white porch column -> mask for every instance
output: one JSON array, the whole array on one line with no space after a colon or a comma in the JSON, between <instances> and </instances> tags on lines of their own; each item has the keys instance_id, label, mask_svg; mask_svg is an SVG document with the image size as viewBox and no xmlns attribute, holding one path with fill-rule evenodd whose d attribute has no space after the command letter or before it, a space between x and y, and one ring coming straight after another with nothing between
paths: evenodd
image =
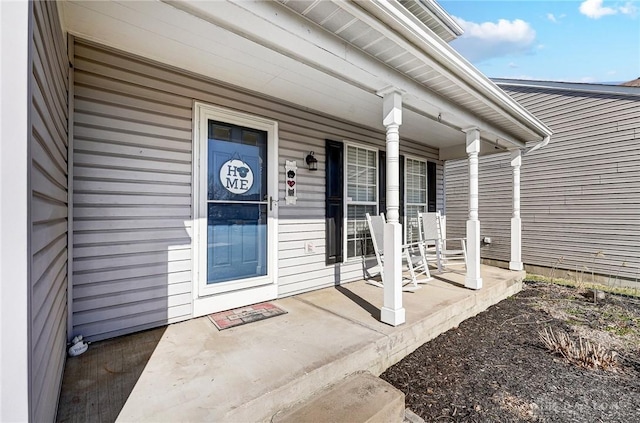
<instances>
[{"instance_id":1,"label":"white porch column","mask_svg":"<svg viewBox=\"0 0 640 423\"><path fill-rule=\"evenodd\" d=\"M522 244L521 235L520 198L520 171L522 160L521 150L518 149L511 152L511 163L513 174L513 208L511 222L511 260L509 264L510 270L523 270L523 265L521 257L521 248Z\"/></svg>"},{"instance_id":2,"label":"white porch column","mask_svg":"<svg viewBox=\"0 0 640 423\"><path fill-rule=\"evenodd\" d=\"M478 289L482 288L482 279L480 273L480 224L478 212L479 205L478 172L478 157L480 150L480 132L478 128L466 129L466 151L468 156L469 170L469 215L466 224L467 252L467 272L465 280L465 287L473 289Z\"/></svg>"},{"instance_id":3,"label":"white porch column","mask_svg":"<svg viewBox=\"0 0 640 423\"><path fill-rule=\"evenodd\" d=\"M384 273L385 277L383 306L381 310L381 321L396 327L405 322L405 310L402 305L402 228L399 222L399 194L400 190L399 161L399 127L402 123L402 93L392 88L377 93L383 97L383 124L386 129L386 201L387 207L386 214L387 220L384 231Z\"/></svg>"}]
</instances>

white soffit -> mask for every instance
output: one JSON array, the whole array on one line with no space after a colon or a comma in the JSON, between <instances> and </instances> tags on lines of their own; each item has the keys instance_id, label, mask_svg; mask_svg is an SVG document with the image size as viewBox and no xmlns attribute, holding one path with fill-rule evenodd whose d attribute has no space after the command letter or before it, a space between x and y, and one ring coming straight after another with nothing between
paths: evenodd
<instances>
[{"instance_id":1,"label":"white soffit","mask_svg":"<svg viewBox=\"0 0 640 423\"><path fill-rule=\"evenodd\" d=\"M257 92L368 127L381 129L381 99L374 93L390 85L397 86L407 92L404 101L407 112L401 131L402 136L437 147L446 147L463 143L465 137L458 129L478 125L487 140L511 140L517 144L537 139L537 134L529 128L523 128L505 113L498 112L461 89L458 83L445 77L395 40L389 40L387 35L346 11L344 7L355 8L378 24L384 25L353 3L322 1L295 1L296 8L306 6L302 11L293 10L275 2L231 1L210 2L188 1L157 2L102 1L98 2L65 1L63 5L65 29L71 34L175 67ZM448 126L437 123L438 115Z\"/></svg>"},{"instance_id":2,"label":"white soffit","mask_svg":"<svg viewBox=\"0 0 640 423\"><path fill-rule=\"evenodd\" d=\"M434 0L398 0L402 5L446 42L450 42L459 36L463 34L463 30L451 16Z\"/></svg>"},{"instance_id":3,"label":"white soffit","mask_svg":"<svg viewBox=\"0 0 640 423\"><path fill-rule=\"evenodd\" d=\"M512 135L505 138L516 144L549 136L551 131L501 90L450 47L419 19L397 1L370 0L366 2L279 0L297 12L400 73L409 77L441 98L446 99L483 120L485 125L476 125L500 137L502 130ZM335 21L346 23L336 29Z\"/></svg>"}]
</instances>

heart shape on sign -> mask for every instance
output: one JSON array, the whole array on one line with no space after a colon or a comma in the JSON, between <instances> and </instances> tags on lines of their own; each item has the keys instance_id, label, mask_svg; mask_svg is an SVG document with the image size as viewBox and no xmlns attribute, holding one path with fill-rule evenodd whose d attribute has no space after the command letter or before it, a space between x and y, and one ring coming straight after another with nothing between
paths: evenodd
<instances>
[{"instance_id":1,"label":"heart shape on sign","mask_svg":"<svg viewBox=\"0 0 640 423\"><path fill-rule=\"evenodd\" d=\"M295 185L295 181L291 180L287 181L288 185L291 187L293 187Z\"/></svg>"}]
</instances>

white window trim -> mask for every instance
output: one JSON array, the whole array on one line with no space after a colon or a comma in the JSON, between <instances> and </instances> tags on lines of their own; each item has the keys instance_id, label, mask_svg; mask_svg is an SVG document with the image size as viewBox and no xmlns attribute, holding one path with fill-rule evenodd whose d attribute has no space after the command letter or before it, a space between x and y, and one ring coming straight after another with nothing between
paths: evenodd
<instances>
[{"instance_id":1,"label":"white window trim","mask_svg":"<svg viewBox=\"0 0 640 423\"><path fill-rule=\"evenodd\" d=\"M408 155L404 154L404 188L403 186L404 193L403 197L404 201L403 207L404 207L403 237L404 243L408 242L408 215L407 211L409 206L424 206L425 213L428 209L428 160L414 155ZM421 162L425 164L425 203L408 203L408 167L407 162L410 160Z\"/></svg>"},{"instance_id":2,"label":"white window trim","mask_svg":"<svg viewBox=\"0 0 640 423\"><path fill-rule=\"evenodd\" d=\"M344 174L343 185L343 196L344 200L343 213L343 263L352 262L362 260L361 256L348 257L348 239L347 235L348 215L348 205L370 205L375 206L377 215L379 212L379 182L379 163L380 149L372 146L347 140L343 140L344 152L344 166L343 170ZM353 202L349 200L348 193L348 184L347 180L348 174L348 147L352 147L372 151L376 153L376 170L375 174L376 186L376 202Z\"/></svg>"},{"instance_id":3,"label":"white window trim","mask_svg":"<svg viewBox=\"0 0 640 423\"><path fill-rule=\"evenodd\" d=\"M200 102L194 100L193 107L192 202L192 247L193 317L253 303L277 298L278 262L277 248L278 242L277 220L278 216L277 200L279 195L278 184L278 122L269 119ZM202 288L202 279L206 274L206 253L202 247L206 240L206 226L207 222L206 203L202 200L207 198L206 183L202 181L202 169L207 167L206 159L201 152L202 148L201 120L204 114L219 121L255 129L267 132L268 141L268 192L272 194L275 203L268 217L268 233L269 245L271 253L268 262L268 283L255 286L249 279L247 289L243 291L241 284L236 284L233 290L226 292L212 293Z\"/></svg>"}]
</instances>

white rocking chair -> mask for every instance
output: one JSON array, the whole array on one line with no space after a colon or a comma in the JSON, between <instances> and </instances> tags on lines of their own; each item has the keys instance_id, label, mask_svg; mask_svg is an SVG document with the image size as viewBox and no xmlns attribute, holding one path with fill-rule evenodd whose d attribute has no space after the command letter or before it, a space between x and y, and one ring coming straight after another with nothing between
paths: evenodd
<instances>
[{"instance_id":1,"label":"white rocking chair","mask_svg":"<svg viewBox=\"0 0 640 423\"><path fill-rule=\"evenodd\" d=\"M432 280L425 254L423 243L419 242L402 245L402 252L403 260L406 264L411 278L407 278L403 273L403 291L414 291L420 288L418 284L425 283ZM368 279L368 283L379 287L383 287L384 281L384 231L385 219L384 214L377 216L372 216L367 213L366 217L378 265L380 269L380 274L382 283ZM409 283L413 286L406 287Z\"/></svg>"},{"instance_id":2,"label":"white rocking chair","mask_svg":"<svg viewBox=\"0 0 640 423\"><path fill-rule=\"evenodd\" d=\"M420 213L418 221L420 226L420 231L421 239L424 244L425 255L429 258L435 258L439 273L443 271L453 265L464 265L465 271L467 267L466 244L466 238L446 238L446 217L441 215L440 212L431 212L429 213ZM459 249L453 248L453 243L461 245Z\"/></svg>"}]
</instances>

